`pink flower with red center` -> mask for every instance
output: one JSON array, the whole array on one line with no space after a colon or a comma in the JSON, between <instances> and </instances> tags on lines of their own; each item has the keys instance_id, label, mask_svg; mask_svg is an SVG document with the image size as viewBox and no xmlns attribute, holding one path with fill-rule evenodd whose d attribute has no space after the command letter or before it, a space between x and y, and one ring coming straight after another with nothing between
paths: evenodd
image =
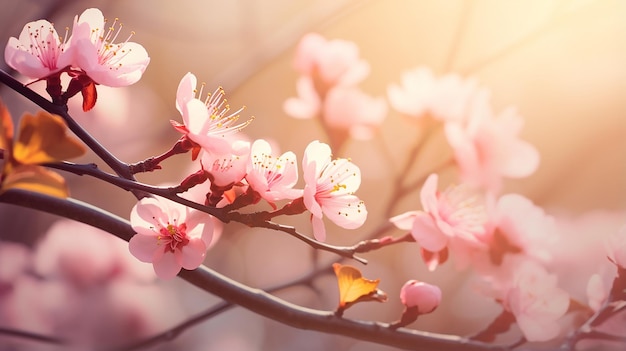
<instances>
[{"instance_id":1,"label":"pink flower with red center","mask_svg":"<svg viewBox=\"0 0 626 351\"><path fill-rule=\"evenodd\" d=\"M193 143L197 145L194 149L192 159L196 158L201 149L217 154L231 153L232 135L240 131L251 123L252 119L239 123L239 114L245 107L232 112L224 96L224 90L220 87L213 92L208 94L203 101L195 96L202 97L204 84L197 91L197 78L191 73L187 73L181 80L178 87L176 101L176 106L183 119L183 125L175 121L170 121L175 129L182 133Z\"/></svg>"},{"instance_id":2,"label":"pink flower with red center","mask_svg":"<svg viewBox=\"0 0 626 351\"><path fill-rule=\"evenodd\" d=\"M452 186L443 192L437 191L438 174L431 174L425 182L420 194L423 211L410 211L390 219L399 229L410 230L411 234L426 252L422 252L431 272L447 258L447 249L453 243L456 250L466 247L480 248L486 246L483 242L487 217L484 205L478 196L470 192L468 188L463 186Z\"/></svg>"},{"instance_id":3,"label":"pink flower with red center","mask_svg":"<svg viewBox=\"0 0 626 351\"><path fill-rule=\"evenodd\" d=\"M445 133L448 141L453 149L455 158L460 170L462 180L474 186L479 186L496 193L501 189L502 177L519 178L528 176L536 170L539 164L539 154L536 148L528 142L521 140L518 136L523 126L523 120L514 109L510 108L495 116L489 104L489 98L487 90L474 96L466 122L450 122L445 124Z\"/></svg>"},{"instance_id":4,"label":"pink flower with red center","mask_svg":"<svg viewBox=\"0 0 626 351\"><path fill-rule=\"evenodd\" d=\"M273 156L270 144L266 140L259 139L252 144L250 157L248 162L247 173L245 177L249 185L253 189L263 198L271 204L279 200L286 199L293 199L302 196L302 190L293 189L298 180L298 169L296 157L294 153L289 151L284 153L280 156Z\"/></svg>"},{"instance_id":5,"label":"pink flower with red center","mask_svg":"<svg viewBox=\"0 0 626 351\"><path fill-rule=\"evenodd\" d=\"M150 61L149 57L144 47L139 44L130 41L134 33L133 31L127 38L119 38L123 26L117 18L109 24L99 9L91 8L86 10L79 16L75 17L70 44L70 48L73 58L73 65L83 70L87 76L97 84L113 87L127 86L136 83L141 77Z\"/></svg>"},{"instance_id":6,"label":"pink flower with red center","mask_svg":"<svg viewBox=\"0 0 626 351\"><path fill-rule=\"evenodd\" d=\"M354 193L360 185L361 179L360 169L347 159L331 160L331 150L328 145L314 140L306 147L302 164L305 183L303 198L305 206L311 213L311 220L313 227L313 234L317 240L324 241L326 237L326 232L322 218L325 215L336 224L347 229L354 229L359 227L364 223L367 216L367 211L363 202Z\"/></svg>"},{"instance_id":7,"label":"pink flower with red center","mask_svg":"<svg viewBox=\"0 0 626 351\"><path fill-rule=\"evenodd\" d=\"M67 33L64 41L57 33L52 23L45 20L38 20L26 24L20 34L19 38L11 37L8 42L5 49L5 61L9 66L27 77L35 79L39 79L47 77L63 69L72 63L72 58L68 53Z\"/></svg>"},{"instance_id":8,"label":"pink flower with red center","mask_svg":"<svg viewBox=\"0 0 626 351\"><path fill-rule=\"evenodd\" d=\"M234 184L239 182L246 176L247 170L248 160L250 156L250 143L245 141L234 141L228 152L223 154L211 153L203 153L201 160L202 168L209 174L209 178L211 182L211 186L224 189L229 188Z\"/></svg>"},{"instance_id":9,"label":"pink flower with red center","mask_svg":"<svg viewBox=\"0 0 626 351\"><path fill-rule=\"evenodd\" d=\"M170 279L176 276L182 268L190 270L196 268L202 264L207 250L212 240L213 234L213 222L210 215L159 197L153 198L143 198L132 208L130 219L132 228L137 232L129 242L130 253L143 262L152 263L156 274L163 279Z\"/></svg>"}]
</instances>

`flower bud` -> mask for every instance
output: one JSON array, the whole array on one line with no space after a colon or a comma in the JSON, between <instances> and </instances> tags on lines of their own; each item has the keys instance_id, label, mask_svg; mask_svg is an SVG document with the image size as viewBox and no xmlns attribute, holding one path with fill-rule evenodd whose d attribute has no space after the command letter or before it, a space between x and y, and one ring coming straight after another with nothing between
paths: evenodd
<instances>
[{"instance_id":1,"label":"flower bud","mask_svg":"<svg viewBox=\"0 0 626 351\"><path fill-rule=\"evenodd\" d=\"M419 314L423 314L430 313L438 307L441 301L442 295L440 288L437 286L415 280L409 280L403 286L400 293L400 297L403 304L408 308L417 307Z\"/></svg>"}]
</instances>

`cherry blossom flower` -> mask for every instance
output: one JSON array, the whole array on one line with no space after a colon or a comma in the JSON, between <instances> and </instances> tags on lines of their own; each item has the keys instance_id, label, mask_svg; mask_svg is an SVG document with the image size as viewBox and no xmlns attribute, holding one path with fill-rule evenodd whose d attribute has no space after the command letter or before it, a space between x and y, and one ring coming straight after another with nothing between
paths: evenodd
<instances>
[{"instance_id":1,"label":"cherry blossom flower","mask_svg":"<svg viewBox=\"0 0 626 351\"><path fill-rule=\"evenodd\" d=\"M327 87L337 85L353 85L358 83L366 77L370 69L369 63L359 57L359 48L355 43L338 39L332 40L328 40L316 33L309 33L303 37L298 45L296 56L294 62L295 69L303 75L312 77L316 83Z\"/></svg>"},{"instance_id":2,"label":"cherry blossom flower","mask_svg":"<svg viewBox=\"0 0 626 351\"><path fill-rule=\"evenodd\" d=\"M442 192L437 191L438 174L431 174L425 182L420 194L423 211L410 211L390 219L399 229L409 230L415 239L427 253L426 258L448 249L453 240L458 250L464 246L477 247L484 247L485 226L487 219L486 210L479 197L471 193L467 187L461 186L453 186ZM431 271L443 262L439 256L432 259L425 260Z\"/></svg>"},{"instance_id":3,"label":"cherry blossom flower","mask_svg":"<svg viewBox=\"0 0 626 351\"><path fill-rule=\"evenodd\" d=\"M326 232L322 218L324 214L336 224L347 229L354 229L360 227L364 222L367 216L367 211L363 202L353 194L359 187L361 180L360 169L350 161L346 159L331 160L331 150L328 145L314 140L306 147L302 164L305 183L303 198L305 206L311 213L311 220L313 227L313 234L317 240L324 241L326 237Z\"/></svg>"},{"instance_id":4,"label":"cherry blossom flower","mask_svg":"<svg viewBox=\"0 0 626 351\"><path fill-rule=\"evenodd\" d=\"M176 106L183 119L183 125L175 121L170 121L175 129L184 134L184 136L197 145L193 153L194 160L200 151L200 147L209 152L217 154L223 154L231 152L231 145L233 141L230 137L244 128L251 123L252 119L238 124L239 114L245 107L230 113L230 107L224 98L225 92L220 86L211 94L207 94L204 101L197 98L202 96L204 84L197 91L197 78L191 73L187 73L181 80L178 87L176 101Z\"/></svg>"},{"instance_id":5,"label":"cherry blossom flower","mask_svg":"<svg viewBox=\"0 0 626 351\"><path fill-rule=\"evenodd\" d=\"M52 23L45 20L38 20L26 24L20 34L19 38L11 37L8 42L5 49L5 61L9 66L27 77L35 79L39 79L47 77L69 66L72 62L72 57L67 53L68 46L66 33L65 40L58 35Z\"/></svg>"},{"instance_id":6,"label":"cherry blossom flower","mask_svg":"<svg viewBox=\"0 0 626 351\"><path fill-rule=\"evenodd\" d=\"M501 177L520 178L528 176L536 170L539 164L539 154L534 146L518 137L523 125L523 120L513 108L507 109L495 117L489 105L488 91L481 91L481 93L474 96L466 123L452 122L445 124L445 132L448 142L452 146L455 158L460 170L462 181L475 186L482 187L495 193L501 189Z\"/></svg>"},{"instance_id":7,"label":"cherry blossom flower","mask_svg":"<svg viewBox=\"0 0 626 351\"><path fill-rule=\"evenodd\" d=\"M369 73L370 68L368 63L359 57L359 49L355 43L343 40L327 40L317 33L309 33L303 37L298 45L296 56L294 62L294 67L301 75L297 82L297 89L298 97L287 99L283 106L286 113L296 118L313 118L321 112L323 102L326 96L335 87L352 87L364 79Z\"/></svg>"},{"instance_id":8,"label":"cherry blossom flower","mask_svg":"<svg viewBox=\"0 0 626 351\"><path fill-rule=\"evenodd\" d=\"M486 241L489 247L489 255L492 264L499 265L502 261L503 256L507 254L521 254L543 263L549 262L552 258L552 251L558 239L558 230L554 217L549 215L540 207L532 203L529 199L517 194L508 194L499 198L494 207L490 211L489 220L487 224L487 237Z\"/></svg>"},{"instance_id":9,"label":"cherry blossom flower","mask_svg":"<svg viewBox=\"0 0 626 351\"><path fill-rule=\"evenodd\" d=\"M387 113L387 106L385 100L381 97L374 98L368 95L356 88L351 87L347 88L341 87L337 87L329 91L324 101L323 112L323 118L327 126L331 129L336 129L342 131L348 131L353 138L362 140L371 139L377 127L381 125L385 118Z\"/></svg>"},{"instance_id":10,"label":"cherry blossom flower","mask_svg":"<svg viewBox=\"0 0 626 351\"><path fill-rule=\"evenodd\" d=\"M150 59L145 49L139 44L130 41L134 33L133 31L126 39L118 38L123 26L117 18L109 25L100 10L95 8L86 9L80 16L75 17L70 44L70 48L73 58L73 65L84 71L89 78L98 84L114 87L128 86L135 83L140 79L149 63Z\"/></svg>"},{"instance_id":11,"label":"cherry blossom flower","mask_svg":"<svg viewBox=\"0 0 626 351\"><path fill-rule=\"evenodd\" d=\"M529 342L546 341L557 337L561 330L558 320L565 315L569 307L570 298L567 292L558 287L556 275L550 274L537 262L530 260L526 260L516 265L510 285L504 295L503 306L514 314L517 323L525 337Z\"/></svg>"},{"instance_id":12,"label":"cherry blossom flower","mask_svg":"<svg viewBox=\"0 0 626 351\"><path fill-rule=\"evenodd\" d=\"M415 280L409 280L402 286L400 293L400 298L403 304L407 307L417 307L420 315L433 312L439 305L442 299L442 292L438 286Z\"/></svg>"},{"instance_id":13,"label":"cherry blossom flower","mask_svg":"<svg viewBox=\"0 0 626 351\"><path fill-rule=\"evenodd\" d=\"M202 155L201 162L205 171L208 172L212 187L225 188L229 188L234 184L239 182L245 177L247 172L248 160L250 156L250 143L245 141L234 141L229 152L223 154L211 153L205 153Z\"/></svg>"},{"instance_id":14,"label":"cherry blossom flower","mask_svg":"<svg viewBox=\"0 0 626 351\"><path fill-rule=\"evenodd\" d=\"M477 82L473 79L464 79L455 74L448 74L437 78L429 67L419 67L402 74L400 85L393 84L388 87L388 96L392 107L403 114L416 118L420 118L428 116L441 121L461 121L466 118L467 112L471 98L477 89Z\"/></svg>"},{"instance_id":15,"label":"cherry blossom flower","mask_svg":"<svg viewBox=\"0 0 626 351\"><path fill-rule=\"evenodd\" d=\"M295 153L288 151L277 157L272 155L272 149L269 143L265 140L259 139L254 142L251 147L250 157L248 162L246 179L251 188L258 192L261 197L272 204L276 201L284 199L293 199L302 196L302 190L292 189L298 179L298 169Z\"/></svg>"},{"instance_id":16,"label":"cherry blossom flower","mask_svg":"<svg viewBox=\"0 0 626 351\"><path fill-rule=\"evenodd\" d=\"M202 264L207 250L212 240L213 232L213 227L210 215L156 196L155 198L143 198L133 207L130 218L131 224L136 233L130 240L129 245L130 252L138 259L143 262L152 263L156 274L163 279L170 279L176 276L181 268L194 269Z\"/></svg>"}]
</instances>

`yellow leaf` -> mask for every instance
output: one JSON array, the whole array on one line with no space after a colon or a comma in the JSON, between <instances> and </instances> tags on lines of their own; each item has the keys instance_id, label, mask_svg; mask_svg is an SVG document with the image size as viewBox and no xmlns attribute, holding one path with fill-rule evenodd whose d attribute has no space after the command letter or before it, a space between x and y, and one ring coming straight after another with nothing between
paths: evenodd
<instances>
[{"instance_id":1,"label":"yellow leaf","mask_svg":"<svg viewBox=\"0 0 626 351\"><path fill-rule=\"evenodd\" d=\"M340 297L339 305L337 313L341 314L343 310L358 302L372 300L382 302L386 301L387 297L385 293L377 289L379 279L373 280L367 279L362 277L362 273L356 268L348 265L342 265L336 262L333 266L335 273L337 277Z\"/></svg>"},{"instance_id":2,"label":"yellow leaf","mask_svg":"<svg viewBox=\"0 0 626 351\"><path fill-rule=\"evenodd\" d=\"M53 196L64 198L69 196L69 191L66 185L64 178L58 174L43 167L35 165L18 165L7 174L3 181L0 189L0 193L10 189L20 189L37 192Z\"/></svg>"},{"instance_id":3,"label":"yellow leaf","mask_svg":"<svg viewBox=\"0 0 626 351\"><path fill-rule=\"evenodd\" d=\"M4 156L5 160L9 158L12 153L12 146L14 129L11 116L8 110L2 101L0 99L0 149L4 149Z\"/></svg>"},{"instance_id":4,"label":"yellow leaf","mask_svg":"<svg viewBox=\"0 0 626 351\"><path fill-rule=\"evenodd\" d=\"M26 113L21 120L19 130L19 135L13 151L13 156L16 161L23 164L39 164L49 162L55 162L67 159L80 156L86 151L83 145L76 139L66 134L67 126L62 118L42 111L35 116Z\"/></svg>"}]
</instances>

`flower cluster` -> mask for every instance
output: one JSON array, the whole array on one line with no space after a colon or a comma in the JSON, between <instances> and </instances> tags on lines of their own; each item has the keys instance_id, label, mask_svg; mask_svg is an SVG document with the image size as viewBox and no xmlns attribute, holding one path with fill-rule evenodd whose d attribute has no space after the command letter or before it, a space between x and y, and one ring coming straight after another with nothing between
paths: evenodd
<instances>
[{"instance_id":1,"label":"flower cluster","mask_svg":"<svg viewBox=\"0 0 626 351\"><path fill-rule=\"evenodd\" d=\"M143 74L150 60L146 51L141 45L130 41L134 33L130 34L127 38L120 37L123 25L117 18L111 24L106 20L100 10L92 8L86 10L79 16L75 17L71 36L60 37L53 24L45 20L40 20L27 23L18 38L10 37L5 50L5 60L9 66L27 77L38 80L46 80L48 92L54 101L63 103L79 92L83 95L83 110L88 111L96 104L97 94L95 86L99 84L114 87L128 86L138 81ZM72 78L66 91L62 92L60 76L64 71Z\"/></svg>"}]
</instances>

